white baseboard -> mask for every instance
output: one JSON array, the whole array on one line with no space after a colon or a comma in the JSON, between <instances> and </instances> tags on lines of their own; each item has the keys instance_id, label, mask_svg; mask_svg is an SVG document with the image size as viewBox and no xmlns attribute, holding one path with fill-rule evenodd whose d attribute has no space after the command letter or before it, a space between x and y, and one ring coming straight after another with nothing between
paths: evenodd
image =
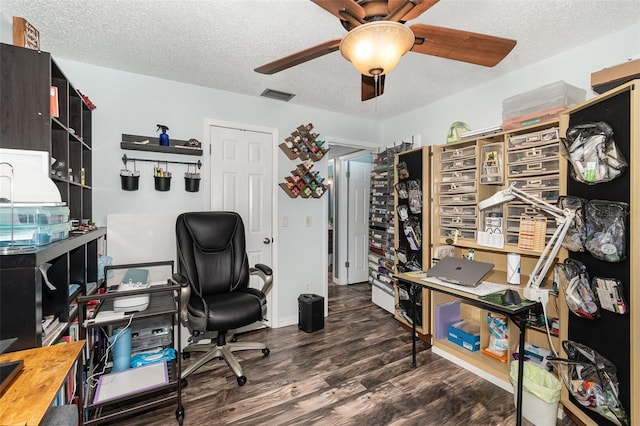
<instances>
[{"instance_id":1,"label":"white baseboard","mask_svg":"<svg viewBox=\"0 0 640 426\"><path fill-rule=\"evenodd\" d=\"M280 328L292 325L297 325L298 323L298 318L297 316L293 316L291 317L287 317L279 319L277 326L272 328Z\"/></svg>"}]
</instances>

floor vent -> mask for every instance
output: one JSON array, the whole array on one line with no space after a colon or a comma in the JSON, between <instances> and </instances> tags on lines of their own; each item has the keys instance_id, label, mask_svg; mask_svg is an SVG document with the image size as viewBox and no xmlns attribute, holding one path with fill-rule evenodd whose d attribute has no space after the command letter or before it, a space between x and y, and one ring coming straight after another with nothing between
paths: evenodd
<instances>
[{"instance_id":1,"label":"floor vent","mask_svg":"<svg viewBox=\"0 0 640 426\"><path fill-rule=\"evenodd\" d=\"M278 100L284 101L288 101L293 98L295 94L288 93L271 89L266 89L261 93L260 97L261 96Z\"/></svg>"}]
</instances>

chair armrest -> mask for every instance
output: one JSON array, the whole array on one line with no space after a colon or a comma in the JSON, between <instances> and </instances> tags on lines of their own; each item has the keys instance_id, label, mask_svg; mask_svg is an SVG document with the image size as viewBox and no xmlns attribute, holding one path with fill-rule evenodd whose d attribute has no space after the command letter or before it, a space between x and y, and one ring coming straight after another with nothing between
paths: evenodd
<instances>
[{"instance_id":1,"label":"chair armrest","mask_svg":"<svg viewBox=\"0 0 640 426\"><path fill-rule=\"evenodd\" d=\"M254 267L250 268L250 275L255 275L260 277L264 283L264 284L261 290L265 295L269 293L272 287L273 283L272 269L266 265L262 264L256 264Z\"/></svg>"},{"instance_id":2,"label":"chair armrest","mask_svg":"<svg viewBox=\"0 0 640 426\"><path fill-rule=\"evenodd\" d=\"M255 264L254 267L255 269L259 269L261 271L266 275L272 275L272 269L268 266L267 265L258 263L259 264Z\"/></svg>"},{"instance_id":3,"label":"chair armrest","mask_svg":"<svg viewBox=\"0 0 640 426\"><path fill-rule=\"evenodd\" d=\"M189 286L189 284L187 278L183 275L179 273L174 273L171 278L172 281L176 284L178 284L182 286L182 287Z\"/></svg>"},{"instance_id":4,"label":"chair armrest","mask_svg":"<svg viewBox=\"0 0 640 426\"><path fill-rule=\"evenodd\" d=\"M181 286L180 293L181 310L179 313L179 318L182 325L190 329L189 324L188 312L188 308L187 308L191 293L191 288L187 278L183 275L179 273L174 273L171 278L171 281Z\"/></svg>"}]
</instances>

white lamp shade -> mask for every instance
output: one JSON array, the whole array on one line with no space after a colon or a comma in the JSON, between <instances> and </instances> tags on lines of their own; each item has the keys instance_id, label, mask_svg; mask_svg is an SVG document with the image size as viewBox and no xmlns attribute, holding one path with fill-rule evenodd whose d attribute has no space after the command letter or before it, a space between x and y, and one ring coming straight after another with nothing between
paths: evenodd
<instances>
[{"instance_id":1,"label":"white lamp shade","mask_svg":"<svg viewBox=\"0 0 640 426\"><path fill-rule=\"evenodd\" d=\"M352 63L361 74L369 76L383 75L391 71L397 64L402 56L411 49L415 41L415 36L411 29L397 22L389 21L376 21L361 25L353 29L342 39L339 48L343 56Z\"/></svg>"}]
</instances>

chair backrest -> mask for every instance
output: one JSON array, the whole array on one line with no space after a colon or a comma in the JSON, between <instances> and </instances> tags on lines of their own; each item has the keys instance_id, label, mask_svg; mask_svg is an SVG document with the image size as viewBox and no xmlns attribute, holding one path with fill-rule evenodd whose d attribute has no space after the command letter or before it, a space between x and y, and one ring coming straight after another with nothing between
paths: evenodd
<instances>
[{"instance_id":1,"label":"chair backrest","mask_svg":"<svg viewBox=\"0 0 640 426\"><path fill-rule=\"evenodd\" d=\"M176 222L176 237L178 253L178 272L186 276L191 284L192 296L194 291L199 297L215 294L227 293L247 288L250 280L248 261L246 251L245 234L243 222L240 216L234 212L212 212L192 212L180 214Z\"/></svg>"}]
</instances>

